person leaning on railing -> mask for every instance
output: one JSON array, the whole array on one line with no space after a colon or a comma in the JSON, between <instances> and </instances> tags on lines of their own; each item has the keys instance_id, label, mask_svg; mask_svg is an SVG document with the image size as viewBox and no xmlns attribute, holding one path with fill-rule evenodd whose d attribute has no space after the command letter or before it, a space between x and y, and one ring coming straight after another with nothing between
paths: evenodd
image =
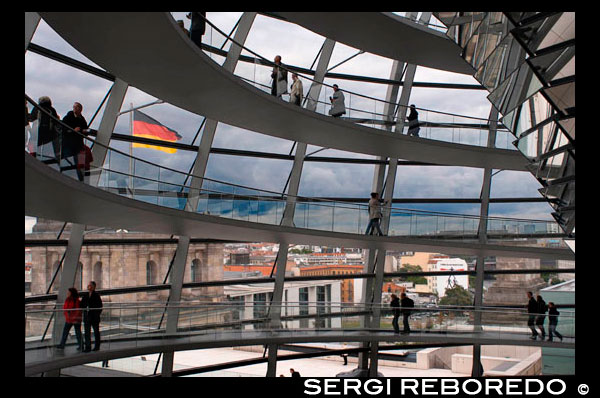
<instances>
[{"instance_id":1,"label":"person leaning on railing","mask_svg":"<svg viewBox=\"0 0 600 398\"><path fill-rule=\"evenodd\" d=\"M78 102L74 102L73 109L66 114L62 121L74 130L65 129L62 145L62 154L63 158L72 157L75 165L79 181L84 181L84 172L80 169L85 168L87 152L83 140L83 134L88 130L88 123L82 114L83 106ZM79 154L83 151L82 155Z\"/></svg>"}]
</instances>

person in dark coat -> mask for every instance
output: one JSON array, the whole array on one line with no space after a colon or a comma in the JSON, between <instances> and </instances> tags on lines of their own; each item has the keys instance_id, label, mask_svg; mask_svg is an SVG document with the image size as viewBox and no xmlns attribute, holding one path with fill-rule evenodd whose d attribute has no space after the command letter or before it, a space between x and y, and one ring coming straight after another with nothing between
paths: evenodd
<instances>
[{"instance_id":1,"label":"person in dark coat","mask_svg":"<svg viewBox=\"0 0 600 398\"><path fill-rule=\"evenodd\" d=\"M537 338L538 334L537 330L535 328L535 323L536 315L538 311L538 305L536 301L533 297L532 291L527 292L528 301L527 305L528 319L527 325L531 330L533 334L529 337L534 340Z\"/></svg>"},{"instance_id":2,"label":"person in dark coat","mask_svg":"<svg viewBox=\"0 0 600 398\"><path fill-rule=\"evenodd\" d=\"M273 79L272 84L271 91L271 95L281 98L283 94L287 93L287 70L282 67L281 56L277 55L274 59L275 66L273 66L271 77Z\"/></svg>"},{"instance_id":3,"label":"person in dark coat","mask_svg":"<svg viewBox=\"0 0 600 398\"><path fill-rule=\"evenodd\" d=\"M545 314L547 311L547 306L545 302L542 297L538 294L537 296L538 312L535 323L537 328L539 328L541 332L541 340L545 340L545 330L544 328Z\"/></svg>"},{"instance_id":4,"label":"person in dark coat","mask_svg":"<svg viewBox=\"0 0 600 398\"><path fill-rule=\"evenodd\" d=\"M42 146L51 142L54 152L54 158L58 160L60 153L60 141L61 137L58 133L56 122L52 118L60 119L56 111L52 106L51 99L47 96L43 96L38 99L38 106L47 112L45 112L35 107L32 111L30 117L31 121L38 120L37 135L37 153L42 155Z\"/></svg>"},{"instance_id":5,"label":"person in dark coat","mask_svg":"<svg viewBox=\"0 0 600 398\"><path fill-rule=\"evenodd\" d=\"M84 311L83 317L85 334L85 347L84 352L91 352L91 328L94 328L94 341L95 339L94 352L100 349L100 331L99 329L100 317L102 310L102 301L99 294L95 291L96 287L96 283L94 281L90 281L87 287L88 291L88 294L83 296L81 302L81 306Z\"/></svg>"},{"instance_id":6,"label":"person in dark coat","mask_svg":"<svg viewBox=\"0 0 600 398\"><path fill-rule=\"evenodd\" d=\"M411 314L411 310L414 306L414 301L408 297L405 292L401 293L401 298L400 303L402 307L401 312L403 316L403 329L402 334L410 334L409 318L410 314Z\"/></svg>"},{"instance_id":7,"label":"person in dark coat","mask_svg":"<svg viewBox=\"0 0 600 398\"><path fill-rule=\"evenodd\" d=\"M549 334L548 341L553 341L553 334L560 338L561 342L563 339L563 337L556 329L558 321L558 317L560 314L553 302L548 302L549 328Z\"/></svg>"},{"instance_id":8,"label":"person in dark coat","mask_svg":"<svg viewBox=\"0 0 600 398\"><path fill-rule=\"evenodd\" d=\"M296 371L292 368L290 368L291 377L301 377L300 373L297 371Z\"/></svg>"},{"instance_id":9,"label":"person in dark coat","mask_svg":"<svg viewBox=\"0 0 600 398\"><path fill-rule=\"evenodd\" d=\"M202 41L202 36L204 35L206 27L206 12L191 12L186 15L187 19L191 19L190 32L190 39L199 47L201 47Z\"/></svg>"},{"instance_id":10,"label":"person in dark coat","mask_svg":"<svg viewBox=\"0 0 600 398\"><path fill-rule=\"evenodd\" d=\"M408 122L408 128L407 135L410 135L418 137L420 129L418 119L418 113L414 104L413 104L411 105L410 106L410 113L407 118Z\"/></svg>"},{"instance_id":11,"label":"person in dark coat","mask_svg":"<svg viewBox=\"0 0 600 398\"><path fill-rule=\"evenodd\" d=\"M392 299L390 303L390 306L393 310L393 318L392 323L394 330L395 335L400 333L398 321L400 314L400 302L398 296L392 293L391 297Z\"/></svg>"},{"instance_id":12,"label":"person in dark coat","mask_svg":"<svg viewBox=\"0 0 600 398\"><path fill-rule=\"evenodd\" d=\"M79 152L84 148L83 134L89 128L86 120L82 114L83 107L79 102L75 102L73 106L73 110L68 112L65 116L62 121L75 131L65 129L62 144L62 156L65 158L72 157L74 165L77 165ZM83 181L84 177L82 170L80 168L76 168L79 181Z\"/></svg>"}]
</instances>

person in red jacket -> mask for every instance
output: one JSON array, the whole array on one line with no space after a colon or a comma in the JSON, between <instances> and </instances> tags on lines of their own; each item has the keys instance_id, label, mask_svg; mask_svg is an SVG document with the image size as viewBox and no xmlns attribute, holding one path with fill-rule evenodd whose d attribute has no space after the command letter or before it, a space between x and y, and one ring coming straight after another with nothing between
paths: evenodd
<instances>
[{"instance_id":1,"label":"person in red jacket","mask_svg":"<svg viewBox=\"0 0 600 398\"><path fill-rule=\"evenodd\" d=\"M62 336L61 341L57 348L64 349L65 344L72 326L74 327L77 341L77 350L81 352L83 345L81 331L82 313L80 309L81 307L77 289L73 287L68 289L67 296L63 306L65 319L65 323Z\"/></svg>"}]
</instances>

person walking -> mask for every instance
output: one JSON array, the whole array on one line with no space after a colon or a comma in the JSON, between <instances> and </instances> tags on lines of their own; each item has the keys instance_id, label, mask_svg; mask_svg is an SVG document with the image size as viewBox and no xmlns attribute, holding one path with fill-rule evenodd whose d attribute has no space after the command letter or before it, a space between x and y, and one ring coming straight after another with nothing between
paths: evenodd
<instances>
[{"instance_id":1,"label":"person walking","mask_svg":"<svg viewBox=\"0 0 600 398\"><path fill-rule=\"evenodd\" d=\"M380 225L380 221L382 217L381 203L387 204L387 202L379 198L379 194L376 192L371 192L371 198L369 201L369 221L365 235L369 235L373 233L374 229L377 229L377 231L380 236L384 235L381 230Z\"/></svg>"},{"instance_id":2,"label":"person walking","mask_svg":"<svg viewBox=\"0 0 600 398\"><path fill-rule=\"evenodd\" d=\"M293 72L292 77L293 83L291 87L290 98L290 103L292 103L298 106L301 106L301 102L303 97L303 87L302 83L298 78L298 74Z\"/></svg>"},{"instance_id":3,"label":"person walking","mask_svg":"<svg viewBox=\"0 0 600 398\"><path fill-rule=\"evenodd\" d=\"M204 35L206 27L206 12L190 12L185 16L191 20L190 29L190 38L197 46L201 48L202 42L202 36Z\"/></svg>"},{"instance_id":4,"label":"person walking","mask_svg":"<svg viewBox=\"0 0 600 398\"><path fill-rule=\"evenodd\" d=\"M419 124L418 117L418 113L414 104L410 104L410 113L407 118L408 122L408 128L407 135L411 136L415 136L418 137L420 129Z\"/></svg>"},{"instance_id":5,"label":"person walking","mask_svg":"<svg viewBox=\"0 0 600 398\"><path fill-rule=\"evenodd\" d=\"M535 327L535 323L536 315L538 311L538 305L536 301L533 297L532 291L527 292L528 303L527 305L528 319L527 326L531 329L532 333L529 339L535 340L537 339L538 333Z\"/></svg>"},{"instance_id":6,"label":"person walking","mask_svg":"<svg viewBox=\"0 0 600 398\"><path fill-rule=\"evenodd\" d=\"M408 334L411 332L409 323L409 319L411 312L411 310L414 306L414 301L407 296L404 291L401 295L401 312L403 316L403 329L402 334Z\"/></svg>"},{"instance_id":7,"label":"person walking","mask_svg":"<svg viewBox=\"0 0 600 398\"><path fill-rule=\"evenodd\" d=\"M345 102L345 98L343 92L339 88L337 84L334 84L333 87L334 92L332 96L329 97L330 101L332 105L331 109L329 110L329 114L334 117L338 117L346 113Z\"/></svg>"},{"instance_id":8,"label":"person walking","mask_svg":"<svg viewBox=\"0 0 600 398\"><path fill-rule=\"evenodd\" d=\"M391 296L392 299L390 303L390 307L392 308L393 314L393 318L392 323L394 330L395 335L400 333L398 321L400 314L400 301L397 295L393 294Z\"/></svg>"},{"instance_id":9,"label":"person walking","mask_svg":"<svg viewBox=\"0 0 600 398\"><path fill-rule=\"evenodd\" d=\"M77 341L77 351L81 351L83 349L83 345L81 331L81 326L82 316L80 308L81 307L77 289L72 287L68 289L66 298L63 306L65 321L61 340L57 348L64 349L71 327L74 327Z\"/></svg>"},{"instance_id":10,"label":"person walking","mask_svg":"<svg viewBox=\"0 0 600 398\"><path fill-rule=\"evenodd\" d=\"M283 94L287 93L287 71L282 66L281 60L281 56L277 55L274 59L275 66L273 66L271 77L273 79L272 83L271 92L272 95L278 97L276 98L281 98Z\"/></svg>"},{"instance_id":11,"label":"person walking","mask_svg":"<svg viewBox=\"0 0 600 398\"><path fill-rule=\"evenodd\" d=\"M100 347L100 331L99 329L100 317L102 310L102 301L99 294L95 291L96 287L96 283L94 281L90 281L87 287L88 291L88 294L83 296L81 303L81 306L84 310L84 318L83 316L85 335L85 347L84 352L91 352L91 328L94 328L94 341L95 343L93 351L97 351Z\"/></svg>"},{"instance_id":12,"label":"person walking","mask_svg":"<svg viewBox=\"0 0 600 398\"><path fill-rule=\"evenodd\" d=\"M537 328L540 329L541 333L541 340L543 341L545 338L546 333L544 328L545 314L547 311L547 306L541 295L537 295L538 314L536 317L536 321L535 323Z\"/></svg>"},{"instance_id":13,"label":"person walking","mask_svg":"<svg viewBox=\"0 0 600 398\"><path fill-rule=\"evenodd\" d=\"M562 342L563 336L556 330L558 321L558 317L560 314L553 302L549 302L548 305L549 327L548 332L549 336L547 341L553 341L553 335L555 334Z\"/></svg>"}]
</instances>

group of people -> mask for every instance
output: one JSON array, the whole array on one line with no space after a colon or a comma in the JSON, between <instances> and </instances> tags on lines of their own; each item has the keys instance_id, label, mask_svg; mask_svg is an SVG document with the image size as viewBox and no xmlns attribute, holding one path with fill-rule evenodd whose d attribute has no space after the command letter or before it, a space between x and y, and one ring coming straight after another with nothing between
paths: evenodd
<instances>
[{"instance_id":1,"label":"group of people","mask_svg":"<svg viewBox=\"0 0 600 398\"><path fill-rule=\"evenodd\" d=\"M91 342L91 328L94 332L94 352L100 349L100 331L99 327L103 304L99 294L96 291L96 282L90 281L87 287L88 292L79 299L79 294L76 288L72 287L68 289L66 298L63 307L65 322L61 340L57 348L64 349L71 327L74 328L77 341L77 351L89 352L92 351ZM84 325L84 339L82 339L81 328L82 320Z\"/></svg>"},{"instance_id":2,"label":"group of people","mask_svg":"<svg viewBox=\"0 0 600 398\"><path fill-rule=\"evenodd\" d=\"M410 332L409 318L412 310L410 309L414 307L414 301L407 296L405 292L401 292L400 300L396 294L392 294L391 297L390 307L392 308L393 313L393 317L392 324L394 329L394 333L397 334L401 333L403 334L409 334ZM401 313L403 317L403 328L402 333L400 330L398 321Z\"/></svg>"},{"instance_id":3,"label":"group of people","mask_svg":"<svg viewBox=\"0 0 600 398\"><path fill-rule=\"evenodd\" d=\"M275 65L273 67L271 75L272 80L271 91L271 95L282 99L282 95L288 93L288 74L281 61L281 56L277 55L274 60ZM343 93L337 84L333 84L333 95L329 97L331 104L331 109L329 110L329 114L334 117L339 117L346 113L345 102L345 98ZM301 106L303 95L303 86L301 81L298 77L298 73L292 73L292 78L293 82L290 88L290 103L299 106Z\"/></svg>"},{"instance_id":4,"label":"group of people","mask_svg":"<svg viewBox=\"0 0 600 398\"><path fill-rule=\"evenodd\" d=\"M271 91L271 95L282 98L282 95L287 93L288 75L287 71L281 62L281 56L277 55L274 60L274 64L271 75L272 80ZM344 94L339 88L338 84L333 84L333 95L329 97L331 104L329 114L334 117L339 117L346 113L345 100ZM293 73L292 78L293 82L290 88L290 103L300 106L303 96L303 85L299 78L297 73ZM418 137L420 129L417 110L415 104L410 104L410 112L407 117L408 123L408 128L407 135Z\"/></svg>"},{"instance_id":5,"label":"group of people","mask_svg":"<svg viewBox=\"0 0 600 398\"><path fill-rule=\"evenodd\" d=\"M553 302L546 304L541 295L538 294L534 300L532 292L528 291L527 296L528 300L527 309L529 315L527 324L532 332L531 339L536 340L539 336L540 340L544 340L546 335L544 327L546 312L548 312L549 321L548 332L549 336L547 341L552 341L555 334L562 342L563 336L555 329L557 328L559 312ZM540 333L537 332L536 327L540 330Z\"/></svg>"},{"instance_id":6,"label":"group of people","mask_svg":"<svg viewBox=\"0 0 600 398\"><path fill-rule=\"evenodd\" d=\"M61 119L53 106L50 97L43 96L38 99L39 108L35 107L29 114L26 99L25 104L25 119L26 145L30 154L35 157L42 154L43 146L51 143L53 152L51 156L59 162L63 159L67 159L75 167L78 179L84 182L84 177L89 175L90 164L93 159L90 149L84 143L84 137L89 131L87 122L82 113L84 108L81 103L75 101L72 108L61 121L72 129L64 129L52 118ZM37 123L37 127L30 128L30 122Z\"/></svg>"}]
</instances>

